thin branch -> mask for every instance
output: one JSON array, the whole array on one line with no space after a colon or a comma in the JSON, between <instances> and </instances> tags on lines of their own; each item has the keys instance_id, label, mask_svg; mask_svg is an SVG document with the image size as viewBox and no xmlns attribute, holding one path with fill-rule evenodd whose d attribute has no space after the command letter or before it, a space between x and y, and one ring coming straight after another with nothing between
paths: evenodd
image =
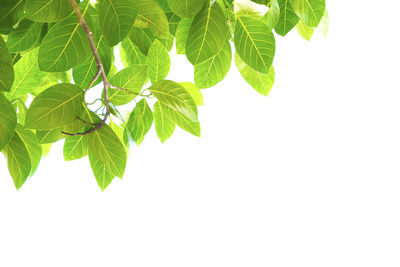
<instances>
[{"instance_id":1,"label":"thin branch","mask_svg":"<svg viewBox=\"0 0 400 267\"><path fill-rule=\"evenodd\" d=\"M68 133L63 132L63 134L71 136L86 135L95 131L103 127L110 115L109 96L109 89L111 85L107 78L104 68L101 61L93 39L93 34L87 25L82 15L77 3L73 0L69 0L78 18L79 22L83 28L89 41L91 49L95 59L98 72L95 76L92 81L89 85L89 89L97 79L101 75L103 81L104 89L104 101L106 108L106 112L102 121L93 128L89 130L82 133L78 133L74 134Z\"/></svg>"}]
</instances>

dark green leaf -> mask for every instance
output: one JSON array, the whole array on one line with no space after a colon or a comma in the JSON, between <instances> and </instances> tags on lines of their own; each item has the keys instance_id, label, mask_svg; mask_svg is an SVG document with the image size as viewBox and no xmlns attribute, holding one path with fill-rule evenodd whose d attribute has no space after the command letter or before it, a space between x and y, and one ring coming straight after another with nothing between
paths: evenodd
<instances>
[{"instance_id":1,"label":"dark green leaf","mask_svg":"<svg viewBox=\"0 0 400 267\"><path fill-rule=\"evenodd\" d=\"M172 11L178 15L182 17L190 18L198 14L207 1L208 0L168 0L168 4Z\"/></svg>"},{"instance_id":2,"label":"dark green leaf","mask_svg":"<svg viewBox=\"0 0 400 267\"><path fill-rule=\"evenodd\" d=\"M28 50L37 45L40 37L42 25L41 23L28 20L23 20L19 25L17 29L11 31L8 37L7 44L10 52L20 52Z\"/></svg>"},{"instance_id":3,"label":"dark green leaf","mask_svg":"<svg viewBox=\"0 0 400 267\"><path fill-rule=\"evenodd\" d=\"M325 0L291 0L292 5L295 13L302 19L307 26L317 28L324 14L325 10Z\"/></svg>"},{"instance_id":4,"label":"dark green leaf","mask_svg":"<svg viewBox=\"0 0 400 267\"><path fill-rule=\"evenodd\" d=\"M275 25L275 30L279 35L284 36L293 29L298 22L299 21L299 17L295 14L291 3L291 0L278 0L280 8L280 18L276 26Z\"/></svg>"}]
</instances>

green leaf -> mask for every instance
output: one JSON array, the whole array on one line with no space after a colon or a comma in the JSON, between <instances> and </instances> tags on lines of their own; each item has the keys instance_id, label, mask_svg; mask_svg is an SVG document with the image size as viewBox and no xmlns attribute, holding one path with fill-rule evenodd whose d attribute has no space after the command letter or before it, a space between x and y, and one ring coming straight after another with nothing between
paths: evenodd
<instances>
[{"instance_id":1,"label":"green leaf","mask_svg":"<svg viewBox=\"0 0 400 267\"><path fill-rule=\"evenodd\" d=\"M0 10L0 31L4 31L6 32L12 29L12 27L20 21L24 15L24 7L25 1L23 0L3 0L1 1Z\"/></svg>"},{"instance_id":2,"label":"green leaf","mask_svg":"<svg viewBox=\"0 0 400 267\"><path fill-rule=\"evenodd\" d=\"M291 1L292 0L277 0L279 1L280 11L280 17L278 22L276 26L275 27L275 32L282 36L284 36L293 29L298 22L299 18L295 13L292 6Z\"/></svg>"},{"instance_id":3,"label":"green leaf","mask_svg":"<svg viewBox=\"0 0 400 267\"><path fill-rule=\"evenodd\" d=\"M39 144L48 144L56 142L60 140L65 137L63 133L62 134L63 129L61 128L55 128L57 129L43 130L37 130L36 132L36 136Z\"/></svg>"},{"instance_id":4,"label":"green leaf","mask_svg":"<svg viewBox=\"0 0 400 267\"><path fill-rule=\"evenodd\" d=\"M124 147L118 136L115 133L108 125L104 125L103 127L96 131L87 135L87 138L89 150L89 154L92 153L104 164L107 170L115 176L122 178L125 170L126 164L126 152Z\"/></svg>"},{"instance_id":5,"label":"green leaf","mask_svg":"<svg viewBox=\"0 0 400 267\"><path fill-rule=\"evenodd\" d=\"M264 21L267 26L271 29L272 29L278 24L280 17L280 7L278 1L279 0L271 0L269 8L267 13L263 18Z\"/></svg>"},{"instance_id":6,"label":"green leaf","mask_svg":"<svg viewBox=\"0 0 400 267\"><path fill-rule=\"evenodd\" d=\"M256 71L245 63L243 61L239 56L238 54L235 54L235 62L238 69L241 74L246 81L258 92L263 95L267 96L272 88L274 81L275 76L273 67L271 67L268 74L261 73Z\"/></svg>"},{"instance_id":7,"label":"green leaf","mask_svg":"<svg viewBox=\"0 0 400 267\"><path fill-rule=\"evenodd\" d=\"M148 52L147 65L148 63L148 72L150 79L153 84L161 80L164 80L168 74L170 69L170 64L171 64L169 55L167 50L163 44L158 40L156 39L151 46Z\"/></svg>"},{"instance_id":8,"label":"green leaf","mask_svg":"<svg viewBox=\"0 0 400 267\"><path fill-rule=\"evenodd\" d=\"M179 16L172 12L167 12L166 15L168 20L169 26L169 31L171 35L175 36L177 27L181 19Z\"/></svg>"},{"instance_id":9,"label":"green leaf","mask_svg":"<svg viewBox=\"0 0 400 267\"><path fill-rule=\"evenodd\" d=\"M220 6L215 2L212 6L206 5L203 9L194 19L190 29L186 44L186 54L189 61L194 65L202 62L217 54L224 44L227 34L226 20Z\"/></svg>"},{"instance_id":10,"label":"green leaf","mask_svg":"<svg viewBox=\"0 0 400 267\"><path fill-rule=\"evenodd\" d=\"M92 170L98 184L102 190L103 191L107 188L114 178L115 177L106 167L106 165L91 152L89 152L89 159Z\"/></svg>"},{"instance_id":11,"label":"green leaf","mask_svg":"<svg viewBox=\"0 0 400 267\"><path fill-rule=\"evenodd\" d=\"M200 124L198 121L193 121L191 120L186 116L181 113L174 110L162 104L160 105L163 105L163 111L170 120L171 120L182 129L198 137L200 137L201 133Z\"/></svg>"},{"instance_id":12,"label":"green leaf","mask_svg":"<svg viewBox=\"0 0 400 267\"><path fill-rule=\"evenodd\" d=\"M17 123L17 119L15 111L13 107L9 101L1 94L0 95L0 151L9 143L13 136L15 132L15 130Z\"/></svg>"},{"instance_id":13,"label":"green leaf","mask_svg":"<svg viewBox=\"0 0 400 267\"><path fill-rule=\"evenodd\" d=\"M18 125L16 130L16 134L18 134L21 140L25 146L28 152L31 163L31 170L29 175L32 176L36 170L40 162L42 155L42 147L38 143L36 136L33 131L26 129L22 128L24 127L20 125Z\"/></svg>"},{"instance_id":14,"label":"green leaf","mask_svg":"<svg viewBox=\"0 0 400 267\"><path fill-rule=\"evenodd\" d=\"M87 88L91 82L98 71L97 65L93 54L92 53L84 63L73 68L73 76L75 84L82 88ZM101 61L104 69L105 73L108 74L110 70L113 58L113 50L109 45L103 34L99 32L94 37L94 41ZM94 86L102 81L100 76L97 81L92 85Z\"/></svg>"},{"instance_id":15,"label":"green leaf","mask_svg":"<svg viewBox=\"0 0 400 267\"><path fill-rule=\"evenodd\" d=\"M73 67L85 62L91 53L90 45L83 28L81 27L75 14L70 14L72 15L57 23L52 27L44 38L40 46L38 58L39 62L39 66L42 71L55 72L59 72L66 71ZM89 27L93 29L91 20L89 16L85 16L85 20Z\"/></svg>"},{"instance_id":16,"label":"green leaf","mask_svg":"<svg viewBox=\"0 0 400 267\"><path fill-rule=\"evenodd\" d=\"M154 109L153 114L154 122L157 135L163 144L171 135L172 135L175 129L175 123L169 118L164 110L165 105L162 105L158 100L154 105Z\"/></svg>"},{"instance_id":17,"label":"green leaf","mask_svg":"<svg viewBox=\"0 0 400 267\"><path fill-rule=\"evenodd\" d=\"M9 91L12 85L14 80L14 76L13 63L11 57L7 48L6 44L1 36L0 37L0 91Z\"/></svg>"},{"instance_id":18,"label":"green leaf","mask_svg":"<svg viewBox=\"0 0 400 267\"><path fill-rule=\"evenodd\" d=\"M197 86L192 83L188 82L181 82L180 85L184 87L187 92L191 95L197 106L201 106L205 104L204 103L202 95L200 90Z\"/></svg>"},{"instance_id":19,"label":"green leaf","mask_svg":"<svg viewBox=\"0 0 400 267\"><path fill-rule=\"evenodd\" d=\"M145 99L143 99L137 103L131 114L127 123L127 126L134 141L138 146L142 142L145 136L150 129L152 125L153 121L153 113L147 103Z\"/></svg>"},{"instance_id":20,"label":"green leaf","mask_svg":"<svg viewBox=\"0 0 400 267\"><path fill-rule=\"evenodd\" d=\"M11 31L8 37L7 44L9 51L14 53L28 50L37 45L40 37L42 25L41 23L28 20L22 20L17 29Z\"/></svg>"},{"instance_id":21,"label":"green leaf","mask_svg":"<svg viewBox=\"0 0 400 267\"><path fill-rule=\"evenodd\" d=\"M190 18L198 14L207 1L208 0L168 0L168 4L172 11L181 17Z\"/></svg>"},{"instance_id":22,"label":"green leaf","mask_svg":"<svg viewBox=\"0 0 400 267\"><path fill-rule=\"evenodd\" d=\"M64 160L66 161L70 161L79 159L84 157L89 154L88 153L88 145L86 136L70 136L65 139L64 147L63 148L63 152Z\"/></svg>"},{"instance_id":23,"label":"green leaf","mask_svg":"<svg viewBox=\"0 0 400 267\"><path fill-rule=\"evenodd\" d=\"M117 105L123 105L128 103L132 101L137 95L141 90L147 80L147 65L134 65L122 70L112 77L109 80L112 85L118 87L125 89L126 90L112 89L109 90L109 99L112 104Z\"/></svg>"},{"instance_id":24,"label":"green leaf","mask_svg":"<svg viewBox=\"0 0 400 267\"><path fill-rule=\"evenodd\" d=\"M157 99L163 104L183 114L193 121L197 121L198 115L197 107L193 99L189 93L179 84L169 80L162 80L151 86L150 90Z\"/></svg>"},{"instance_id":25,"label":"green leaf","mask_svg":"<svg viewBox=\"0 0 400 267\"><path fill-rule=\"evenodd\" d=\"M138 27L141 26L146 27L148 26L154 35L163 39L169 38L169 27L168 20L163 10L157 2L153 0L135 0L138 8L138 12L137 19L134 25Z\"/></svg>"},{"instance_id":26,"label":"green leaf","mask_svg":"<svg viewBox=\"0 0 400 267\"><path fill-rule=\"evenodd\" d=\"M324 14L325 10L325 0L291 0L293 8L295 12L304 22L307 26L314 28L318 27L319 24Z\"/></svg>"},{"instance_id":27,"label":"green leaf","mask_svg":"<svg viewBox=\"0 0 400 267\"><path fill-rule=\"evenodd\" d=\"M34 91L42 85L46 78L48 74L39 70L38 59L38 47L26 53L14 66L15 72L15 80L11 89L6 95L10 99L15 99L19 97L24 96Z\"/></svg>"},{"instance_id":28,"label":"green leaf","mask_svg":"<svg viewBox=\"0 0 400 267\"><path fill-rule=\"evenodd\" d=\"M55 22L60 20L68 16L72 11L72 6L69 1L63 0L26 0L25 9L28 18L35 21L44 22Z\"/></svg>"},{"instance_id":29,"label":"green leaf","mask_svg":"<svg viewBox=\"0 0 400 267\"><path fill-rule=\"evenodd\" d=\"M329 18L327 10L325 10L324 15L322 18L320 23L318 27L318 31L325 36L327 36L329 29Z\"/></svg>"},{"instance_id":30,"label":"green leaf","mask_svg":"<svg viewBox=\"0 0 400 267\"><path fill-rule=\"evenodd\" d=\"M305 40L310 41L314 32L314 28L309 27L302 21L298 21L300 22L296 25L296 29L300 36L302 36Z\"/></svg>"},{"instance_id":31,"label":"green leaf","mask_svg":"<svg viewBox=\"0 0 400 267\"><path fill-rule=\"evenodd\" d=\"M147 64L147 60L146 55L143 54L140 50L138 46L129 38L125 38L121 43L121 54L120 56L121 60L125 67L126 67L138 64Z\"/></svg>"},{"instance_id":32,"label":"green leaf","mask_svg":"<svg viewBox=\"0 0 400 267\"><path fill-rule=\"evenodd\" d=\"M213 86L222 81L228 72L230 68L232 57L232 53L230 44L228 40L225 40L225 44L218 54L201 63L194 66L194 76L195 84L200 88L208 88Z\"/></svg>"},{"instance_id":33,"label":"green leaf","mask_svg":"<svg viewBox=\"0 0 400 267\"><path fill-rule=\"evenodd\" d=\"M177 29L176 30L176 48L177 54L185 54L186 44L186 43L189 33L193 20L193 18L187 19L189 18L182 18L178 25Z\"/></svg>"},{"instance_id":34,"label":"green leaf","mask_svg":"<svg viewBox=\"0 0 400 267\"><path fill-rule=\"evenodd\" d=\"M155 38L151 31L147 29L135 28L134 26L131 31L129 36L131 40L140 50L144 55L147 55L149 49Z\"/></svg>"},{"instance_id":35,"label":"green leaf","mask_svg":"<svg viewBox=\"0 0 400 267\"><path fill-rule=\"evenodd\" d=\"M31 172L31 162L28 150L18 134L15 134L13 138L9 144L4 148L3 152L6 156L8 167L9 172L14 182L16 188L20 189L27 179Z\"/></svg>"},{"instance_id":36,"label":"green leaf","mask_svg":"<svg viewBox=\"0 0 400 267\"><path fill-rule=\"evenodd\" d=\"M104 34L109 42L110 45L113 46L117 44L128 35L135 21L138 11L138 9L134 0L99 0L99 19L101 30Z\"/></svg>"},{"instance_id":37,"label":"green leaf","mask_svg":"<svg viewBox=\"0 0 400 267\"><path fill-rule=\"evenodd\" d=\"M273 61L275 50L275 39L273 34L263 22L249 17L244 17L238 16L235 28L235 32L234 41L237 53L238 53L245 63L257 71L263 73L268 73Z\"/></svg>"},{"instance_id":38,"label":"green leaf","mask_svg":"<svg viewBox=\"0 0 400 267\"><path fill-rule=\"evenodd\" d=\"M34 129L48 129L59 128L72 123L77 119L75 118L82 113L83 109L82 103L84 100L83 90L75 85L62 83L52 86L41 93L35 98L30 106L26 115L26 127Z\"/></svg>"}]
</instances>

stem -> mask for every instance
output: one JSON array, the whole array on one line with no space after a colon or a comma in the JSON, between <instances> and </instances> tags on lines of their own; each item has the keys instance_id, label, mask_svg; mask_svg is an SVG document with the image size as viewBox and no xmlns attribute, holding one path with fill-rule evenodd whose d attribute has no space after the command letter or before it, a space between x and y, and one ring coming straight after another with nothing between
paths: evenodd
<instances>
[{"instance_id":1,"label":"stem","mask_svg":"<svg viewBox=\"0 0 400 267\"><path fill-rule=\"evenodd\" d=\"M79 22L83 28L89 41L91 49L95 59L98 71L92 81L91 85L96 81L99 76L101 76L103 81L104 89L104 101L106 108L106 112L101 122L95 125L95 127L85 132L81 133L72 134L63 132L63 134L73 136L82 135L86 135L95 131L103 127L110 115L109 96L109 89L111 85L107 78L104 68L101 61L93 39L93 34L87 25L85 21L75 0L69 0L78 18Z\"/></svg>"}]
</instances>

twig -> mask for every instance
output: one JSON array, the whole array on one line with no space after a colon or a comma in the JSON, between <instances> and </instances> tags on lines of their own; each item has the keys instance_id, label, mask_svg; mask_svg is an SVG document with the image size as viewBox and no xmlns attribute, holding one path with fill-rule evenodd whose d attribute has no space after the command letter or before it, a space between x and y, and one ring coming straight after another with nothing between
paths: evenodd
<instances>
[{"instance_id":1,"label":"twig","mask_svg":"<svg viewBox=\"0 0 400 267\"><path fill-rule=\"evenodd\" d=\"M76 2L73 0L69 0L78 18L79 22L83 28L89 41L91 49L95 59L98 71L90 84L88 88L95 82L100 75L101 75L103 81L104 89L104 101L106 108L106 112L101 122L95 125L95 127L89 130L82 133L74 133L76 134L61 132L66 135L73 136L86 135L91 133L103 127L110 115L109 96L109 88L112 86L108 80L101 61L93 39L93 34L85 22L85 21Z\"/></svg>"}]
</instances>

